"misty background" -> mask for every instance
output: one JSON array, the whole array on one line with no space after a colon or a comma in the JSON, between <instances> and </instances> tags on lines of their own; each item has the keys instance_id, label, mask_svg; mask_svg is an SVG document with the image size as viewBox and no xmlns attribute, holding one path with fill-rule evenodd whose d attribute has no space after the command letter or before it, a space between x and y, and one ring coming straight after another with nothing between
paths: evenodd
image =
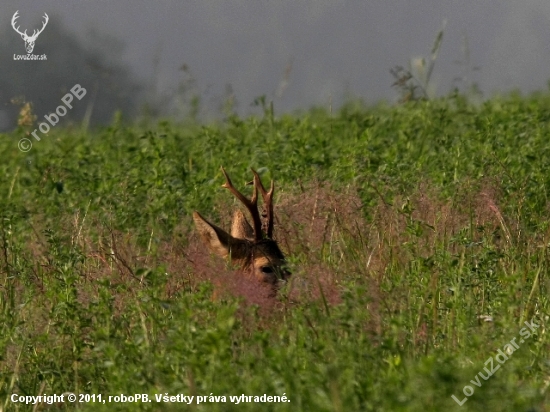
<instances>
[{"instance_id":1,"label":"misty background","mask_svg":"<svg viewBox=\"0 0 550 412\"><path fill-rule=\"evenodd\" d=\"M516 89L525 93L548 89L550 74L550 2L543 0L506 1L498 0L416 0L412 1L392 0L301 0L294 1L240 0L149 0L115 1L65 0L21 1L3 0L0 8L0 130L15 128L18 111L24 101L31 102L39 122L61 103L61 97L77 83L89 91L62 120L80 122L88 113L93 124L110 122L116 110L121 110L125 118L167 116L180 120L190 116L202 119L222 118L229 110L244 115L260 111L253 103L260 95L273 102L277 114L319 106L336 109L347 100L360 99L368 103L398 100L390 69L398 65L408 68L410 58L428 57L437 34L446 20L443 40L433 73L431 92L440 95L449 93L455 88L465 93L475 87L486 97ZM23 41L11 26L12 16L19 9L19 28L29 34L41 27L44 13L49 14L49 23L37 39L33 54L46 54L47 61L14 61L13 54L26 54Z\"/></svg>"}]
</instances>

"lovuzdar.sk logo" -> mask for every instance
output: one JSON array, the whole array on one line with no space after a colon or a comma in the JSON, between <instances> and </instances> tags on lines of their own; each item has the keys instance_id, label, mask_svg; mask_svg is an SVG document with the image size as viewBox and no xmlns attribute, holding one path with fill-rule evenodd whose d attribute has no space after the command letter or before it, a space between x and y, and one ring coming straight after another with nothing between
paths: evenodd
<instances>
[{"instance_id":1,"label":"lovuzdar.sk logo","mask_svg":"<svg viewBox=\"0 0 550 412\"><path fill-rule=\"evenodd\" d=\"M44 19L43 23L42 28L38 30L36 29L33 30L33 34L29 36L26 29L24 32L20 31L20 26L16 26L19 15L19 11L16 11L13 16L11 22L13 29L19 34L20 34L25 43L26 55L18 55L14 54L14 60L47 60L47 56L45 54L39 55L33 54L33 52L36 40L45 28L49 20L48 16L45 12L43 17Z\"/></svg>"}]
</instances>

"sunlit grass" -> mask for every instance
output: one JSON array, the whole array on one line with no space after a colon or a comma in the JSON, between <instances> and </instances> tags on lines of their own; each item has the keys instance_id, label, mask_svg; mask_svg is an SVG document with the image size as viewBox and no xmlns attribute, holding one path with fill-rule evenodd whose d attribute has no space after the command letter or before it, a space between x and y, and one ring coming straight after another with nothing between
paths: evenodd
<instances>
[{"instance_id":1,"label":"sunlit grass","mask_svg":"<svg viewBox=\"0 0 550 412\"><path fill-rule=\"evenodd\" d=\"M0 193L0 391L3 410L33 410L10 401L11 394L33 395L71 392L108 395L148 394L153 402L133 404L80 404L83 410L273 410L336 411L547 410L549 365L546 326L548 307L548 190L550 95L494 99L476 108L459 97L392 107L357 108L350 105L334 116L319 110L299 116L229 119L226 124L183 128L165 121L147 130L117 122L103 130L87 133L58 127L25 154L16 149L24 129L0 137ZM293 268L293 278L276 299L205 251L194 231L191 214L195 209L227 227L234 202L222 188L221 164L227 168L236 184L243 189L251 166L276 183L276 235ZM541 327L479 388L470 382L533 316ZM156 403L155 394L227 397L225 403ZM230 403L229 395L287 395L290 403ZM463 399L466 384L476 390L461 408L450 396ZM74 409L67 402L58 408Z\"/></svg>"}]
</instances>

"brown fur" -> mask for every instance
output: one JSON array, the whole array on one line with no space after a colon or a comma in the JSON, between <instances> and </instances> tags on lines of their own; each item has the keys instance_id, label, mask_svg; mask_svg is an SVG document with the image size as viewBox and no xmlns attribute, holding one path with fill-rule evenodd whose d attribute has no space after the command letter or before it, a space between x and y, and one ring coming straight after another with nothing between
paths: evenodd
<instances>
[{"instance_id":1,"label":"brown fur","mask_svg":"<svg viewBox=\"0 0 550 412\"><path fill-rule=\"evenodd\" d=\"M232 225L230 234L207 220L197 212L192 213L195 225L203 241L212 252L220 257L227 258L233 263L239 265L244 272L250 273L258 280L275 285L280 281L288 278L291 274L286 267L285 258L276 241L267 236L264 230L260 230L260 217L256 202L257 184L264 198L264 203L268 202L271 206L271 198L273 191L273 182L270 192L266 192L255 172L255 182L253 199L249 201L241 194L235 190L224 170L227 182L224 187L229 188L249 210L255 223L254 228L250 225L242 212L238 210L234 213ZM272 222L262 222L262 227L268 228Z\"/></svg>"}]
</instances>

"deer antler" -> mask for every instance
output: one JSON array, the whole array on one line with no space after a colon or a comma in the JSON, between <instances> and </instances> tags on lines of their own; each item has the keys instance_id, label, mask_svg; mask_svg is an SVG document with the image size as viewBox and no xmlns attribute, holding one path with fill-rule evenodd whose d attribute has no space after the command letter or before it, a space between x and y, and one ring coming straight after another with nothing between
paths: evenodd
<instances>
[{"instance_id":1,"label":"deer antler","mask_svg":"<svg viewBox=\"0 0 550 412\"><path fill-rule=\"evenodd\" d=\"M251 200L248 199L234 187L231 181L224 168L221 167L222 172L226 178L226 182L221 186L228 189L229 189L234 196L243 203L250 213L253 221L254 240L257 241L262 240L262 225L260 215L257 206L257 191L256 178L255 181L253 193ZM265 191L262 186L261 191L262 189Z\"/></svg>"},{"instance_id":2,"label":"deer antler","mask_svg":"<svg viewBox=\"0 0 550 412\"><path fill-rule=\"evenodd\" d=\"M25 32L21 32L19 29L20 26L15 27L16 23L17 18L18 20L19 14L18 16L19 11L17 10L15 14L13 15L11 23L14 30L18 33L23 36L27 36L26 31L25 29Z\"/></svg>"},{"instance_id":3,"label":"deer antler","mask_svg":"<svg viewBox=\"0 0 550 412\"><path fill-rule=\"evenodd\" d=\"M43 17L45 18L42 28L39 30L33 30L33 34L32 36L28 36L26 32L28 31L26 29L23 33L19 29L20 25L16 27L16 21L19 17L19 13L18 9L14 15L13 15L11 23L14 30L18 33L25 38L29 40L35 40L38 36L45 28L49 20L49 16L45 12Z\"/></svg>"},{"instance_id":4,"label":"deer antler","mask_svg":"<svg viewBox=\"0 0 550 412\"><path fill-rule=\"evenodd\" d=\"M45 20L41 29L39 30L33 30L33 34L31 37L32 39L36 39L40 33L44 30L49 20L47 13L44 13L44 16Z\"/></svg>"},{"instance_id":5,"label":"deer antler","mask_svg":"<svg viewBox=\"0 0 550 412\"><path fill-rule=\"evenodd\" d=\"M274 222L273 221L273 205L272 200L274 192L274 181L272 180L269 192L266 191L257 172L253 169L251 169L254 175L254 186L259 188L260 192L261 192L264 204L264 213L265 223L262 228L266 233L268 238L272 238Z\"/></svg>"}]
</instances>

